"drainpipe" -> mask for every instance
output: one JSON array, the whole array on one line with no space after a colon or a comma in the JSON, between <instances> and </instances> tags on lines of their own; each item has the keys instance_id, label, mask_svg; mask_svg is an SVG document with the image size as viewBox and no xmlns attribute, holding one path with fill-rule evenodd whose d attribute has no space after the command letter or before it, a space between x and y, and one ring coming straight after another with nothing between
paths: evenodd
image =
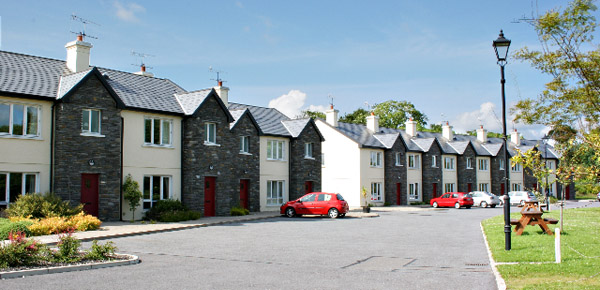
<instances>
[{"instance_id":1,"label":"drainpipe","mask_svg":"<svg viewBox=\"0 0 600 290\"><path fill-rule=\"evenodd\" d=\"M180 195L180 199L183 205L184 189L184 170L183 166L184 162L184 150L183 146L184 142L184 132L185 132L184 128L185 120L185 115L181 120L181 125L180 147Z\"/></svg>"},{"instance_id":2,"label":"drainpipe","mask_svg":"<svg viewBox=\"0 0 600 290\"><path fill-rule=\"evenodd\" d=\"M54 129L55 117L55 107L56 103L55 101L52 105L51 110L51 122L50 126L51 130L50 141L50 165L49 178L50 192L54 192L54 184L53 180L54 172L54 161L53 163L54 155L54 135L55 127Z\"/></svg>"},{"instance_id":3,"label":"drainpipe","mask_svg":"<svg viewBox=\"0 0 600 290\"><path fill-rule=\"evenodd\" d=\"M121 117L121 136L120 141L121 139L120 160L120 181L119 190L120 194L119 207L119 220L123 222L123 214L122 216L123 210L123 184L124 164L124 160L123 156L124 148L124 119L125 118Z\"/></svg>"}]
</instances>

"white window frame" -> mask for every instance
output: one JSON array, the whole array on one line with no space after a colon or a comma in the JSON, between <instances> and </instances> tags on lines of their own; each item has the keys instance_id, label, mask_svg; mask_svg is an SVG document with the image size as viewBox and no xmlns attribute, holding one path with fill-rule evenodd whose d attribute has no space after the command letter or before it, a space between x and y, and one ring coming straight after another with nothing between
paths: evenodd
<instances>
[{"instance_id":1,"label":"white window frame","mask_svg":"<svg viewBox=\"0 0 600 290\"><path fill-rule=\"evenodd\" d=\"M86 136L105 136L103 135L102 134L102 111L98 109L83 109L82 112L82 131L81 135ZM97 128L92 128L92 122L94 113L97 113L98 117L97 116L98 120ZM87 129L85 126L86 124L85 119L85 114L87 111Z\"/></svg>"},{"instance_id":2,"label":"white window frame","mask_svg":"<svg viewBox=\"0 0 600 290\"><path fill-rule=\"evenodd\" d=\"M478 186L478 190L480 191L489 192L489 183L479 183Z\"/></svg>"},{"instance_id":3,"label":"white window frame","mask_svg":"<svg viewBox=\"0 0 600 290\"><path fill-rule=\"evenodd\" d=\"M267 143L267 160L282 161L286 160L285 159L285 142L281 140L268 140Z\"/></svg>"},{"instance_id":4,"label":"white window frame","mask_svg":"<svg viewBox=\"0 0 600 290\"><path fill-rule=\"evenodd\" d=\"M169 119L153 117L144 117L144 146L169 147L173 147L172 143L173 120ZM147 136L148 132L146 132L147 128L147 122L150 121L150 141L147 140ZM155 140L155 131L158 129L159 140ZM168 125L168 132L164 132L166 131L164 127L166 125ZM167 137L169 141L164 142L165 137ZM158 128L156 124L158 121Z\"/></svg>"},{"instance_id":5,"label":"white window frame","mask_svg":"<svg viewBox=\"0 0 600 290\"><path fill-rule=\"evenodd\" d=\"M382 152L375 151L371 151L370 154L370 167L379 168L383 167L382 166L382 159L383 155Z\"/></svg>"},{"instance_id":6,"label":"white window frame","mask_svg":"<svg viewBox=\"0 0 600 290\"><path fill-rule=\"evenodd\" d=\"M444 169L447 170L455 170L455 158L450 156L451 157L445 157L444 160Z\"/></svg>"},{"instance_id":7,"label":"white window frame","mask_svg":"<svg viewBox=\"0 0 600 290\"><path fill-rule=\"evenodd\" d=\"M483 159L478 159L478 167L479 171L488 171L489 167L488 165L488 161L489 160L481 158Z\"/></svg>"},{"instance_id":8,"label":"white window frame","mask_svg":"<svg viewBox=\"0 0 600 290\"><path fill-rule=\"evenodd\" d=\"M374 182L372 183L371 184L371 201L378 202L379 202L383 201L382 190L381 191L382 185L382 183L378 182Z\"/></svg>"},{"instance_id":9,"label":"white window frame","mask_svg":"<svg viewBox=\"0 0 600 290\"><path fill-rule=\"evenodd\" d=\"M472 163L472 159L470 157L466 157L466 169L473 169Z\"/></svg>"},{"instance_id":10,"label":"white window frame","mask_svg":"<svg viewBox=\"0 0 600 290\"><path fill-rule=\"evenodd\" d=\"M41 106L37 105L22 103L16 103L0 102L0 106L8 106L8 132L0 132L0 137L25 138L39 138L41 135L41 112L42 114ZM23 106L22 119L22 134L14 134L14 128L15 106ZM28 112L30 108L36 110L37 121L33 122L34 123L29 122ZM28 133L30 130L30 125L34 125L36 127L34 133Z\"/></svg>"},{"instance_id":11,"label":"white window frame","mask_svg":"<svg viewBox=\"0 0 600 290\"><path fill-rule=\"evenodd\" d=\"M437 163L437 155L432 155L432 167L434 168L438 168Z\"/></svg>"},{"instance_id":12,"label":"white window frame","mask_svg":"<svg viewBox=\"0 0 600 290\"><path fill-rule=\"evenodd\" d=\"M217 127L216 123L212 122L206 122L204 128L205 137L204 140L204 145L211 145L213 146L218 145L217 140Z\"/></svg>"},{"instance_id":13,"label":"white window frame","mask_svg":"<svg viewBox=\"0 0 600 290\"><path fill-rule=\"evenodd\" d=\"M250 155L250 150L249 146L250 142L250 136L240 136L240 149L239 153L242 154Z\"/></svg>"},{"instance_id":14,"label":"white window frame","mask_svg":"<svg viewBox=\"0 0 600 290\"><path fill-rule=\"evenodd\" d=\"M395 154L395 166L403 166L401 160L402 162L402 153L398 152L396 153Z\"/></svg>"},{"instance_id":15,"label":"white window frame","mask_svg":"<svg viewBox=\"0 0 600 290\"><path fill-rule=\"evenodd\" d=\"M0 200L0 205L9 205L11 197L10 192L10 180L11 182L10 174L21 174L21 189L18 195L22 196L28 193L35 193L39 192L39 173L33 172L0 172L0 178L4 178L5 189L0 188L0 190L4 190L5 196L5 200ZM34 176L34 192L27 192L27 176Z\"/></svg>"},{"instance_id":16,"label":"white window frame","mask_svg":"<svg viewBox=\"0 0 600 290\"><path fill-rule=\"evenodd\" d=\"M146 211L153 207L155 203L159 201L159 200L172 199L173 196L172 187L173 189L172 176L166 175L144 175L144 179L142 183L142 207L144 211ZM159 178L159 199L155 200L152 198L154 193L154 178ZM146 192L146 185L145 178L149 178L149 193L148 197L145 196ZM168 180L168 185L166 189L169 192L167 193L168 197L166 199L164 196L165 185L164 187L165 180ZM149 207L146 209L146 203L149 203Z\"/></svg>"},{"instance_id":17,"label":"white window frame","mask_svg":"<svg viewBox=\"0 0 600 290\"><path fill-rule=\"evenodd\" d=\"M416 154L407 154L408 161L407 161L409 170L410 169L419 169L420 167L420 155Z\"/></svg>"},{"instance_id":18,"label":"white window frame","mask_svg":"<svg viewBox=\"0 0 600 290\"><path fill-rule=\"evenodd\" d=\"M324 167L325 167L325 154L323 153L321 153L321 166Z\"/></svg>"},{"instance_id":19,"label":"white window frame","mask_svg":"<svg viewBox=\"0 0 600 290\"><path fill-rule=\"evenodd\" d=\"M521 183L512 183L511 186L512 191L521 191L522 189L521 190L522 186Z\"/></svg>"},{"instance_id":20,"label":"white window frame","mask_svg":"<svg viewBox=\"0 0 600 290\"><path fill-rule=\"evenodd\" d=\"M498 158L499 162L499 170L505 170L504 161L501 157L499 160Z\"/></svg>"},{"instance_id":21,"label":"white window frame","mask_svg":"<svg viewBox=\"0 0 600 290\"><path fill-rule=\"evenodd\" d=\"M420 200L420 188L419 183L410 183L409 186L408 195L409 193L409 200L416 201Z\"/></svg>"},{"instance_id":22,"label":"white window frame","mask_svg":"<svg viewBox=\"0 0 600 290\"><path fill-rule=\"evenodd\" d=\"M307 159L314 159L313 153L313 149L314 145L313 143L308 142L306 143L305 144L305 156L303 156Z\"/></svg>"},{"instance_id":23,"label":"white window frame","mask_svg":"<svg viewBox=\"0 0 600 290\"><path fill-rule=\"evenodd\" d=\"M444 186L445 193L448 192L453 192L457 191L455 189L455 183L445 183Z\"/></svg>"},{"instance_id":24,"label":"white window frame","mask_svg":"<svg viewBox=\"0 0 600 290\"><path fill-rule=\"evenodd\" d=\"M276 206L283 204L284 197L285 193L285 181L283 180L268 180L267 183L267 206Z\"/></svg>"},{"instance_id":25,"label":"white window frame","mask_svg":"<svg viewBox=\"0 0 600 290\"><path fill-rule=\"evenodd\" d=\"M521 172L522 170L522 165L519 163L511 161L512 166L511 167L512 172Z\"/></svg>"}]
</instances>

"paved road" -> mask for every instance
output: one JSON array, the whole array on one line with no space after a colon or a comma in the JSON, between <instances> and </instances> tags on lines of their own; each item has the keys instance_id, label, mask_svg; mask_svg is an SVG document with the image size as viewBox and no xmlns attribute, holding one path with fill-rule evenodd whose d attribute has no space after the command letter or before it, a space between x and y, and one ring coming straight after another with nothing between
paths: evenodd
<instances>
[{"instance_id":1,"label":"paved road","mask_svg":"<svg viewBox=\"0 0 600 290\"><path fill-rule=\"evenodd\" d=\"M265 220L114 239L121 252L139 255L143 262L137 265L30 277L0 281L2 289L254 289L496 289L496 284L489 262L479 224L482 219L502 214L502 208L488 209L473 208L469 209L454 209L380 212L380 217L332 219L318 217L288 218L276 218Z\"/></svg>"}]
</instances>

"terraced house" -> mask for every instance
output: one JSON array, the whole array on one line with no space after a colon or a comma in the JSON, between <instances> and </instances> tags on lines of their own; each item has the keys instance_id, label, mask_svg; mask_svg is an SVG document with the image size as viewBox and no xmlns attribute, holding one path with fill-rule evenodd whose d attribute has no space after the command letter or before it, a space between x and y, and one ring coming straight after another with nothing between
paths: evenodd
<instances>
[{"instance_id":1,"label":"terraced house","mask_svg":"<svg viewBox=\"0 0 600 290\"><path fill-rule=\"evenodd\" d=\"M421 132L417 131L416 121L407 120L404 130L378 127L378 117L373 115L367 117L366 125L361 125L338 122L338 111L332 107L326 113L326 120L318 119L315 123L326 140L322 143L323 161L322 186L324 191L335 191L341 193L348 201L351 206L363 206L370 203L377 205L389 204L402 205L420 202L425 202L446 192L459 191L486 191L501 195L506 192L503 181L505 168L503 154L504 149L503 140L499 138L488 138L486 130L482 127L476 130L477 136L460 135L454 134L451 126L446 122L442 127L442 133ZM534 148L542 152L542 156L550 168L556 168L559 156L550 145L545 144L539 140L525 140L514 130L509 141L509 155L514 156L518 150L525 151ZM510 164L510 190L529 190L538 188L537 181L519 164ZM551 195L558 196L562 189L560 184L552 183L550 190ZM566 199L574 198L574 186L565 187ZM548 182L554 182L555 176L551 175Z\"/></svg>"},{"instance_id":2,"label":"terraced house","mask_svg":"<svg viewBox=\"0 0 600 290\"><path fill-rule=\"evenodd\" d=\"M131 219L131 213L122 198L121 186L125 177L130 174L141 186L143 201L136 213L136 217L162 199L178 199L193 209L202 211L206 216L228 214L231 207L240 205L253 211L269 210L307 190L319 190L321 181L320 161L322 137L311 119L292 120L273 109L228 104L229 90L220 83L214 88L188 92L170 80L154 77L142 66L140 72L132 73L90 66L90 51L93 46L80 36L68 44L66 61L0 51L0 174L0 206L6 207L20 195L35 192L54 192L65 200L84 203L86 211L105 220ZM278 118L263 118L269 114Z\"/></svg>"}]
</instances>

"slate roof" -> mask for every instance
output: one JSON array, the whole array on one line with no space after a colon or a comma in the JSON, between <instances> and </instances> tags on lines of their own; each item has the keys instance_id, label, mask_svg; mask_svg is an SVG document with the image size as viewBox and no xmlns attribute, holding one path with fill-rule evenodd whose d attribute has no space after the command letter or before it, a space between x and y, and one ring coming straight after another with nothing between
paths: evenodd
<instances>
[{"instance_id":1,"label":"slate roof","mask_svg":"<svg viewBox=\"0 0 600 290\"><path fill-rule=\"evenodd\" d=\"M287 121L292 120L277 110L273 108L268 108L255 106L236 103L229 102L229 110L234 111L244 109L248 109L251 113L255 119L261 130L265 135L269 135L287 137L292 137L292 134L288 130L283 124L282 121Z\"/></svg>"},{"instance_id":2,"label":"slate roof","mask_svg":"<svg viewBox=\"0 0 600 290\"><path fill-rule=\"evenodd\" d=\"M51 59L21 54L3 51L0 51L0 92L29 95L52 99L56 98L60 76L72 73L67 67L65 61Z\"/></svg>"},{"instance_id":3,"label":"slate roof","mask_svg":"<svg viewBox=\"0 0 600 290\"><path fill-rule=\"evenodd\" d=\"M193 114L206 98L211 90L209 89L203 89L205 90L200 90L192 92L187 93L187 92L176 94L175 95L176 100L178 101L186 115L190 115Z\"/></svg>"},{"instance_id":4,"label":"slate roof","mask_svg":"<svg viewBox=\"0 0 600 290\"><path fill-rule=\"evenodd\" d=\"M303 119L298 119L281 121L284 126L288 131L291 135L292 137L297 138L302 132L306 126L307 126L311 119L309 118L305 118Z\"/></svg>"}]
</instances>

